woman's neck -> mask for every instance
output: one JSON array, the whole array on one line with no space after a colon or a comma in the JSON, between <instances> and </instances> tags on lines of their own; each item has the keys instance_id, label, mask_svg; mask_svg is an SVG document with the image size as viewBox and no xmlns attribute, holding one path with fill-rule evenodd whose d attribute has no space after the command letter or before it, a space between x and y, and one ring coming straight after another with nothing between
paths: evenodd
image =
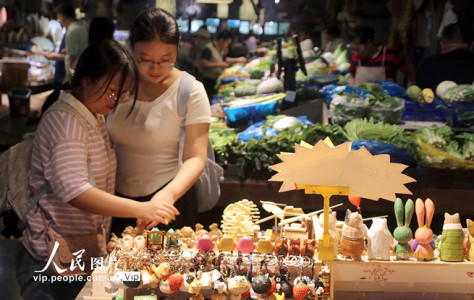
<instances>
[{"instance_id":1,"label":"woman's neck","mask_svg":"<svg viewBox=\"0 0 474 300\"><path fill-rule=\"evenodd\" d=\"M142 101L153 101L159 97L178 79L181 72L178 69L174 68L173 69L164 80L156 83L147 81L141 79L139 83L139 89L138 98Z\"/></svg>"}]
</instances>

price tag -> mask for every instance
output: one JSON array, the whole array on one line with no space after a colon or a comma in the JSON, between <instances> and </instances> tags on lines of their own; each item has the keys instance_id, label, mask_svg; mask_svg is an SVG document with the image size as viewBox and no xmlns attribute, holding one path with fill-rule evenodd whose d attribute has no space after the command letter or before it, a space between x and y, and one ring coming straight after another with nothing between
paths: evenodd
<instances>
[{"instance_id":1,"label":"price tag","mask_svg":"<svg viewBox=\"0 0 474 300\"><path fill-rule=\"evenodd\" d=\"M293 103L294 101L295 103L296 96L296 92L294 91L286 91L286 95L287 94L285 98L285 101Z\"/></svg>"}]
</instances>

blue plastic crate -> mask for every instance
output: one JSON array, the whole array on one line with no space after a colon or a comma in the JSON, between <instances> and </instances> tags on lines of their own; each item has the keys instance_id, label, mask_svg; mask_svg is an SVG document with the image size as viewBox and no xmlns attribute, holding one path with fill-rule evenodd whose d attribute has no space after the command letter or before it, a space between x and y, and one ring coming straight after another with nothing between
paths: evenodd
<instances>
[{"instance_id":1,"label":"blue plastic crate","mask_svg":"<svg viewBox=\"0 0 474 300\"><path fill-rule=\"evenodd\" d=\"M258 104L240 107L230 108L225 107L223 110L226 115L227 122L234 122L247 121L249 125L259 121L265 120L266 116L275 114L276 109L278 102L270 102L272 103Z\"/></svg>"},{"instance_id":2,"label":"blue plastic crate","mask_svg":"<svg viewBox=\"0 0 474 300\"><path fill-rule=\"evenodd\" d=\"M448 125L452 127L465 128L474 127L474 102L458 102L454 103L450 103L444 104L443 109L445 118Z\"/></svg>"},{"instance_id":3,"label":"blue plastic crate","mask_svg":"<svg viewBox=\"0 0 474 300\"><path fill-rule=\"evenodd\" d=\"M234 82L235 81L240 81L247 80L250 78L220 78L220 80L221 84L225 84Z\"/></svg>"},{"instance_id":4,"label":"blue plastic crate","mask_svg":"<svg viewBox=\"0 0 474 300\"><path fill-rule=\"evenodd\" d=\"M440 99L435 97L434 101L431 103L425 103L423 106L416 102L409 100L405 100L405 110L401 120L425 121L436 121L445 122L445 111L441 108L436 106L443 104Z\"/></svg>"}]
</instances>

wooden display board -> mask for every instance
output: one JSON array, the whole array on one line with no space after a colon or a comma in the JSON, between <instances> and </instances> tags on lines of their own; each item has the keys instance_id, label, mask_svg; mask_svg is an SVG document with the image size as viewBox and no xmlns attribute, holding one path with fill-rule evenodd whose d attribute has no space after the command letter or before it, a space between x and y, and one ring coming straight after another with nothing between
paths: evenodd
<instances>
[{"instance_id":1,"label":"wooden display board","mask_svg":"<svg viewBox=\"0 0 474 300\"><path fill-rule=\"evenodd\" d=\"M395 261L392 256L392 261L345 261L335 260L328 263L331 269L331 299L418 299L474 299L474 263L466 262L451 263L439 261L426 262L410 261Z\"/></svg>"}]
</instances>

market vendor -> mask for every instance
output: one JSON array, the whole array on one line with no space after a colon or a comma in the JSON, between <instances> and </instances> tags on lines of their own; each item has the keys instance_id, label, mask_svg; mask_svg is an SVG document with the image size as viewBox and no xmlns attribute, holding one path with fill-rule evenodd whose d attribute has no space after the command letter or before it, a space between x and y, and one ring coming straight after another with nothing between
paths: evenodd
<instances>
[{"instance_id":1,"label":"market vendor","mask_svg":"<svg viewBox=\"0 0 474 300\"><path fill-rule=\"evenodd\" d=\"M375 32L372 28L365 26L358 26L353 28L349 32L349 37L350 47L352 51L349 84L353 86L358 86L363 83L375 81L384 81L387 79L392 79L396 82L397 70L406 73L407 86L415 84L415 68L405 58L399 51L391 47L379 45L374 42L374 36Z\"/></svg>"},{"instance_id":2,"label":"market vendor","mask_svg":"<svg viewBox=\"0 0 474 300\"><path fill-rule=\"evenodd\" d=\"M206 45L203 50L201 56L201 67L202 81L209 99L211 99L213 94L215 94L215 86L218 78L225 69L234 63L246 63L246 57L240 57L232 58L226 56L228 48L232 41L232 35L230 31L225 30L218 33L216 39Z\"/></svg>"},{"instance_id":3,"label":"market vendor","mask_svg":"<svg viewBox=\"0 0 474 300\"><path fill-rule=\"evenodd\" d=\"M440 43L441 49L441 54L431 56L421 61L417 68L417 85L424 88L430 88L434 91L438 84L446 80L454 81L458 84L470 84L474 82L474 54L472 53L473 43L473 36L471 28L467 24L457 23L446 26L443 31Z\"/></svg>"}]
</instances>

